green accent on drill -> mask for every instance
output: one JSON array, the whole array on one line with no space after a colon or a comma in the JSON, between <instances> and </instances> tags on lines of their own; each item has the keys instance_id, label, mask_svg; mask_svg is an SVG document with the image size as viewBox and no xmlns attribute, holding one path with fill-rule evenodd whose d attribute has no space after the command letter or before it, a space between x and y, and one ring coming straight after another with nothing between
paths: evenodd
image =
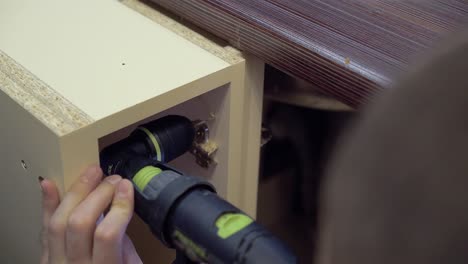
<instances>
[{"instance_id":1,"label":"green accent on drill","mask_svg":"<svg viewBox=\"0 0 468 264\"><path fill-rule=\"evenodd\" d=\"M196 254L198 258L202 261L206 261L207 259L207 255L206 250L201 247L198 245L192 240L186 236L178 230L175 230L173 234L173 238L175 239L176 243L178 243L182 244L183 248L187 249L191 251L195 254Z\"/></svg>"},{"instance_id":2,"label":"green accent on drill","mask_svg":"<svg viewBox=\"0 0 468 264\"><path fill-rule=\"evenodd\" d=\"M147 134L148 138L149 137L155 148L157 156L157 160L159 161L163 161L160 159L162 159L160 146L157 140L151 131L144 127L139 127L137 128Z\"/></svg>"},{"instance_id":3,"label":"green accent on drill","mask_svg":"<svg viewBox=\"0 0 468 264\"><path fill-rule=\"evenodd\" d=\"M162 172L163 171L159 168L151 166L148 166L143 168L133 177L133 181L140 191L143 191L151 180Z\"/></svg>"},{"instance_id":4,"label":"green accent on drill","mask_svg":"<svg viewBox=\"0 0 468 264\"><path fill-rule=\"evenodd\" d=\"M253 219L244 214L234 213L227 213L222 215L217 219L215 224L218 229L217 235L223 239L226 239L240 231L252 223Z\"/></svg>"}]
</instances>

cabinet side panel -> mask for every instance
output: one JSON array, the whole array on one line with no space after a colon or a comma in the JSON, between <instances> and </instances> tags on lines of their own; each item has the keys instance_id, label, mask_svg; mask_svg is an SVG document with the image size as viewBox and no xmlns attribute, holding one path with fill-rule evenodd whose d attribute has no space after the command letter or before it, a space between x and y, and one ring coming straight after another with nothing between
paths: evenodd
<instances>
[{"instance_id":1,"label":"cabinet side panel","mask_svg":"<svg viewBox=\"0 0 468 264\"><path fill-rule=\"evenodd\" d=\"M245 211L250 213L252 216L256 216L257 206L257 200L259 173L262 117L263 99L264 77L264 62L252 55L245 54L246 61L245 78L244 114L243 147L242 166L244 170L242 177L242 181L241 186L245 191L242 197L242 203Z\"/></svg>"},{"instance_id":2,"label":"cabinet side panel","mask_svg":"<svg viewBox=\"0 0 468 264\"><path fill-rule=\"evenodd\" d=\"M41 192L38 180L39 176L55 180L60 189L62 185L62 169L59 151L59 138L39 121L0 90L0 169L2 176L0 198L0 210L2 214L0 221L0 263L38 263L40 254L41 208Z\"/></svg>"},{"instance_id":3,"label":"cabinet side panel","mask_svg":"<svg viewBox=\"0 0 468 264\"><path fill-rule=\"evenodd\" d=\"M256 215L259 164L261 119L263 92L263 75L264 63L254 57L250 56L245 61L237 64L233 67L233 80L231 84L230 97L229 134L229 169L227 187L227 197L229 201L233 203L252 216Z\"/></svg>"}]
</instances>

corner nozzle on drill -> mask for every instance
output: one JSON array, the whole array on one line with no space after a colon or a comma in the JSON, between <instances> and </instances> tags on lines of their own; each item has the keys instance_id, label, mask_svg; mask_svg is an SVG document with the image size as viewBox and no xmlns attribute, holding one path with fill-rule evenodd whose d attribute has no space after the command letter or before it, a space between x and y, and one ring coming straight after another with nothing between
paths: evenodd
<instances>
[{"instance_id":1,"label":"corner nozzle on drill","mask_svg":"<svg viewBox=\"0 0 468 264\"><path fill-rule=\"evenodd\" d=\"M100 158L101 166L107 175L112 175L122 166L126 159L133 156L137 156L151 158L163 163L169 162L188 151L195 155L197 163L201 166L206 168L213 163L213 156L217 149L217 145L209 140L208 135L208 127L204 121L197 121L193 122L186 117L174 115L169 115L140 126L131 133L130 136L108 147L101 151ZM200 140L201 135L205 140Z\"/></svg>"}]
</instances>

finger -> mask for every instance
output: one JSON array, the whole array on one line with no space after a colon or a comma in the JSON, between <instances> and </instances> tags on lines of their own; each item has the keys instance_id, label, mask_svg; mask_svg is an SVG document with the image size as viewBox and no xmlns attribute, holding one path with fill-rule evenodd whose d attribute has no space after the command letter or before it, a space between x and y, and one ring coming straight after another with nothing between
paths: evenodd
<instances>
[{"instance_id":1,"label":"finger","mask_svg":"<svg viewBox=\"0 0 468 264\"><path fill-rule=\"evenodd\" d=\"M93 258L93 263L122 263L123 255L123 238L129 222L133 214L134 199L133 195L133 186L131 182L125 179L119 183L112 204L111 209L104 219L97 227L94 235Z\"/></svg>"},{"instance_id":2,"label":"finger","mask_svg":"<svg viewBox=\"0 0 468 264\"><path fill-rule=\"evenodd\" d=\"M71 214L68 220L66 235L66 254L68 263L86 263L92 261L92 256L93 236L97 222L104 210L109 206L112 201L117 184L121 181L121 177L117 175L107 177L106 179L79 204Z\"/></svg>"},{"instance_id":3,"label":"finger","mask_svg":"<svg viewBox=\"0 0 468 264\"><path fill-rule=\"evenodd\" d=\"M128 236L124 234L123 243L123 263L126 264L141 264L143 263L136 250L132 242Z\"/></svg>"},{"instance_id":4,"label":"finger","mask_svg":"<svg viewBox=\"0 0 468 264\"><path fill-rule=\"evenodd\" d=\"M66 254L65 249L65 233L69 216L75 207L97 186L100 181L102 176L102 172L99 167L93 166L88 168L72 186L69 191L65 194L64 198L55 212L52 216L49 223L48 232L49 259L51 263L65 263L65 258Z\"/></svg>"},{"instance_id":5,"label":"finger","mask_svg":"<svg viewBox=\"0 0 468 264\"><path fill-rule=\"evenodd\" d=\"M43 224L41 234L42 254L41 259L41 263L45 264L48 263L49 254L48 239L48 227L51 217L57 208L60 202L59 192L56 186L52 181L40 178L40 184L42 191L42 212Z\"/></svg>"}]
</instances>

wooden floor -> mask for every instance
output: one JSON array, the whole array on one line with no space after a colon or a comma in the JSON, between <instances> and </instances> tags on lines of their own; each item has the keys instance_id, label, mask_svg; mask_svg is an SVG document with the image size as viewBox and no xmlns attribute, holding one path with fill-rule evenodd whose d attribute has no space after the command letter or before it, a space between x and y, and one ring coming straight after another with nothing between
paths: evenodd
<instances>
[{"instance_id":1,"label":"wooden floor","mask_svg":"<svg viewBox=\"0 0 468 264\"><path fill-rule=\"evenodd\" d=\"M358 106L367 101L378 91L391 86L396 77L401 73L422 53L427 50L446 34L464 26L468 28L468 0L377 0L373 1L365 0L219 0L144 0L153 2L171 11L228 41L231 45L254 54L277 68L310 82L326 93L352 106Z\"/></svg>"}]
</instances>

